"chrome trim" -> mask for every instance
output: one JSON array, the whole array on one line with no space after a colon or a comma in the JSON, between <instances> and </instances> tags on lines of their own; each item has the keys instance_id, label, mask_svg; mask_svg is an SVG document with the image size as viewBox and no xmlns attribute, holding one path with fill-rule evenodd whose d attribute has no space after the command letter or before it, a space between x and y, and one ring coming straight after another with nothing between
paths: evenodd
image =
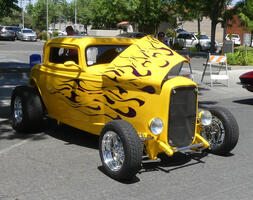
<instances>
[{"instance_id":1,"label":"chrome trim","mask_svg":"<svg viewBox=\"0 0 253 200\"><path fill-rule=\"evenodd\" d=\"M125 154L122 141L121 140L117 133L116 133L113 131L109 131L107 132L106 132L102 139L102 146L101 151L102 149L102 155L105 163L109 169L115 172L120 170L122 168L125 158Z\"/></svg>"},{"instance_id":2,"label":"chrome trim","mask_svg":"<svg viewBox=\"0 0 253 200\"><path fill-rule=\"evenodd\" d=\"M15 100L14 98L14 105L13 110L14 114L14 118L16 122L17 123L21 123L23 119L23 110L22 101L20 97L19 96L16 96Z\"/></svg>"},{"instance_id":3,"label":"chrome trim","mask_svg":"<svg viewBox=\"0 0 253 200\"><path fill-rule=\"evenodd\" d=\"M175 152L187 150L193 148L195 148L204 147L204 143L199 143L197 144L188 146L175 149L173 149L173 152Z\"/></svg>"}]
</instances>

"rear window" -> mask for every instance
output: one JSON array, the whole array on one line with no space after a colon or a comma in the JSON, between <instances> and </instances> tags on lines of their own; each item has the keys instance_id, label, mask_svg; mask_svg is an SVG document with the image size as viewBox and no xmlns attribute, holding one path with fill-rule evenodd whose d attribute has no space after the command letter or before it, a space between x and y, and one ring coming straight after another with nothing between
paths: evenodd
<instances>
[{"instance_id":1,"label":"rear window","mask_svg":"<svg viewBox=\"0 0 253 200\"><path fill-rule=\"evenodd\" d=\"M89 66L97 64L103 64L112 62L112 60L116 57L128 47L128 45L93 45L95 46L90 46L87 48L86 49L86 56L87 66Z\"/></svg>"},{"instance_id":2,"label":"rear window","mask_svg":"<svg viewBox=\"0 0 253 200\"><path fill-rule=\"evenodd\" d=\"M209 39L207 35L200 35L200 39Z\"/></svg>"},{"instance_id":3,"label":"rear window","mask_svg":"<svg viewBox=\"0 0 253 200\"><path fill-rule=\"evenodd\" d=\"M31 30L24 30L21 32L26 33L33 33L33 31Z\"/></svg>"},{"instance_id":4,"label":"rear window","mask_svg":"<svg viewBox=\"0 0 253 200\"><path fill-rule=\"evenodd\" d=\"M236 38L236 39L240 37L237 35L232 35L232 38Z\"/></svg>"},{"instance_id":5,"label":"rear window","mask_svg":"<svg viewBox=\"0 0 253 200\"><path fill-rule=\"evenodd\" d=\"M51 63L60 64L64 64L64 62L69 61L74 61L77 65L78 63L78 50L73 48L65 48L51 47L50 50L50 55L49 60Z\"/></svg>"}]
</instances>

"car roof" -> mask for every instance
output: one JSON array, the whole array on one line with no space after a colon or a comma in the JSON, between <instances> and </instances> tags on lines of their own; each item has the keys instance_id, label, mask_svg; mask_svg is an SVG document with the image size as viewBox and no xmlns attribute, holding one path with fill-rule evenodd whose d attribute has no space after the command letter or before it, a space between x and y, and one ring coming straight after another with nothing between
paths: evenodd
<instances>
[{"instance_id":1,"label":"car roof","mask_svg":"<svg viewBox=\"0 0 253 200\"><path fill-rule=\"evenodd\" d=\"M48 44L60 44L79 45L83 44L88 45L130 45L137 41L139 39L134 38L116 37L111 36L113 37L95 36L61 36L54 38L47 41Z\"/></svg>"},{"instance_id":2,"label":"car roof","mask_svg":"<svg viewBox=\"0 0 253 200\"><path fill-rule=\"evenodd\" d=\"M145 36L148 34L141 32L125 32L127 33L122 33L116 36L123 37L136 38L140 38Z\"/></svg>"},{"instance_id":3,"label":"car roof","mask_svg":"<svg viewBox=\"0 0 253 200\"><path fill-rule=\"evenodd\" d=\"M182 32L181 32L177 35L188 34L194 34L189 32L184 31Z\"/></svg>"}]
</instances>

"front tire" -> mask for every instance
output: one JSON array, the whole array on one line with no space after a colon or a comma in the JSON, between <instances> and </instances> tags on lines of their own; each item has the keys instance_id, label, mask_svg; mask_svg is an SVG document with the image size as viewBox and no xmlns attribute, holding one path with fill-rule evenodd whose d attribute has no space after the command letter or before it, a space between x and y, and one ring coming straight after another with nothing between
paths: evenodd
<instances>
[{"instance_id":1,"label":"front tire","mask_svg":"<svg viewBox=\"0 0 253 200\"><path fill-rule=\"evenodd\" d=\"M208 110L212 113L212 124L206 127L202 130L202 136L207 139L210 144L209 148L212 154L213 153L219 155L224 155L228 154L231 150L233 150L237 143L239 138L239 128L237 123L234 117L230 111L222 107L213 107Z\"/></svg>"},{"instance_id":2,"label":"front tire","mask_svg":"<svg viewBox=\"0 0 253 200\"><path fill-rule=\"evenodd\" d=\"M42 103L40 97L38 93L33 87L25 86L17 86L14 90L12 94L11 105L11 109L12 127L18 132L34 132L39 130L40 129L43 117L43 108Z\"/></svg>"},{"instance_id":3,"label":"front tire","mask_svg":"<svg viewBox=\"0 0 253 200\"><path fill-rule=\"evenodd\" d=\"M132 179L141 168L142 150L142 144L140 139L135 129L131 124L126 121L120 120L113 120L105 125L101 133L99 140L99 150L100 156L103 166L105 173L114 179L119 180L125 180Z\"/></svg>"}]
</instances>

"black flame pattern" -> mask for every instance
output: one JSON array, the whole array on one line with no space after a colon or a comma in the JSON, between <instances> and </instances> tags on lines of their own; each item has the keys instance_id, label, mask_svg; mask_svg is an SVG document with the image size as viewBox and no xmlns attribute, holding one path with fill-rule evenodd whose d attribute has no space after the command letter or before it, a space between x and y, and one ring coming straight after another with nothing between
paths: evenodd
<instances>
[{"instance_id":1,"label":"black flame pattern","mask_svg":"<svg viewBox=\"0 0 253 200\"><path fill-rule=\"evenodd\" d=\"M133 54L125 53L124 52L120 55L108 66L106 71L102 75L94 74L94 76L99 76L102 80L102 85L81 79L76 78L68 80L61 80L55 87L51 94L52 95L58 95L65 103L81 112L83 114L90 117L103 116L108 119L113 119L132 118L136 117L138 109L145 104L145 99L142 97L130 97L129 92L132 91L137 91L151 95L157 92L155 85L147 84L146 78L152 77L152 71L150 67L153 64L152 59L158 59L159 63L155 68L165 68L169 67L170 63L168 58L174 55L173 51L166 47L154 38L148 36L141 40L146 44L144 46L139 41L128 48L134 48ZM123 65L119 63L125 63Z\"/></svg>"}]
</instances>

